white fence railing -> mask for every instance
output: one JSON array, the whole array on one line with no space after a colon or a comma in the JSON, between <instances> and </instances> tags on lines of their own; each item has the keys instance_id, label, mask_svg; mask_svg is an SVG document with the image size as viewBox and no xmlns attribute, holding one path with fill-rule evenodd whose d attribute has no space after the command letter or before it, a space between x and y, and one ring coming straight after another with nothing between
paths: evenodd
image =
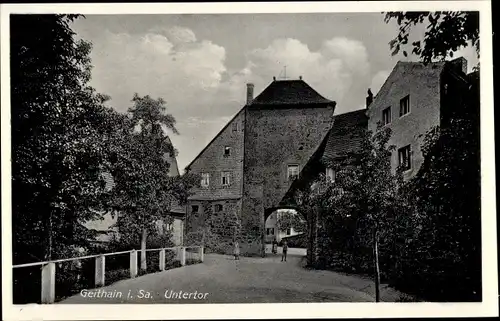
<instances>
[{"instance_id":1,"label":"white fence railing","mask_svg":"<svg viewBox=\"0 0 500 321\"><path fill-rule=\"evenodd\" d=\"M130 253L130 278L135 278L138 274L138 253L141 250L129 250L127 251L115 252L63 259L14 265L13 268L20 268L36 266L42 266L41 273L41 303L54 303L55 299L56 263L72 261L76 261L95 258L95 287L105 286L106 256L110 256ZM177 251L176 259L179 261L181 266L186 265L186 251L188 248L188 255L195 250L197 254L197 259L202 262L204 261L204 248L201 246L181 246L179 247L146 249L146 252L159 251L159 270L164 272L166 264L166 250L173 250ZM192 260L192 257L187 258Z\"/></svg>"}]
</instances>

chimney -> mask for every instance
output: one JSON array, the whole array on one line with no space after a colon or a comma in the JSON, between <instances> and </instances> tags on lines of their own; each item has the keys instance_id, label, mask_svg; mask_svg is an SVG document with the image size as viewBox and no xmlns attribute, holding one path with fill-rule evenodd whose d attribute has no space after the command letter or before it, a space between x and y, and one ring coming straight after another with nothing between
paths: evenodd
<instances>
[{"instance_id":1,"label":"chimney","mask_svg":"<svg viewBox=\"0 0 500 321\"><path fill-rule=\"evenodd\" d=\"M449 62L453 69L458 72L460 73L461 72L465 74L467 74L467 60L463 57L459 57Z\"/></svg>"},{"instance_id":2,"label":"chimney","mask_svg":"<svg viewBox=\"0 0 500 321\"><path fill-rule=\"evenodd\" d=\"M250 83L247 83L247 104L251 104L253 100L254 84Z\"/></svg>"},{"instance_id":3,"label":"chimney","mask_svg":"<svg viewBox=\"0 0 500 321\"><path fill-rule=\"evenodd\" d=\"M303 79L302 76L299 76L299 80L302 80Z\"/></svg>"},{"instance_id":4,"label":"chimney","mask_svg":"<svg viewBox=\"0 0 500 321\"><path fill-rule=\"evenodd\" d=\"M371 104L373 101L373 95L370 88L368 90L368 96L366 98L366 108L368 109Z\"/></svg>"}]
</instances>

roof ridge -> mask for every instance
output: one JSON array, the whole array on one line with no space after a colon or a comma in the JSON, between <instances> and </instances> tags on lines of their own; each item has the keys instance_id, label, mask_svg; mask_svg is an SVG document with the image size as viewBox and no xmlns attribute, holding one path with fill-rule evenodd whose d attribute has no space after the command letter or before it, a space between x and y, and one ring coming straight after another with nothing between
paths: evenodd
<instances>
[{"instance_id":1,"label":"roof ridge","mask_svg":"<svg viewBox=\"0 0 500 321\"><path fill-rule=\"evenodd\" d=\"M366 108L360 108L362 109L353 110L355 111L350 111L342 113L335 115L334 116L334 117L338 116L345 115L353 113L361 112L362 111L366 111Z\"/></svg>"},{"instance_id":2,"label":"roof ridge","mask_svg":"<svg viewBox=\"0 0 500 321\"><path fill-rule=\"evenodd\" d=\"M335 102L326 98L308 84L308 83L301 79L296 79L290 80L286 80L274 80L258 95L252 100L250 107L253 105L287 105L300 104L304 105L321 104L330 104Z\"/></svg>"}]
</instances>

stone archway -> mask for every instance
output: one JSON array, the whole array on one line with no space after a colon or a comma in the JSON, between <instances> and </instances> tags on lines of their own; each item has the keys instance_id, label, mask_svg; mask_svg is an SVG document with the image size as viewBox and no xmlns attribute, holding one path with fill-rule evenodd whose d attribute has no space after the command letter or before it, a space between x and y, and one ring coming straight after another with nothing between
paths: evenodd
<instances>
[{"instance_id":1,"label":"stone archway","mask_svg":"<svg viewBox=\"0 0 500 321\"><path fill-rule=\"evenodd\" d=\"M262 239L262 248L263 256L272 253L272 245L273 241L280 243L285 238L297 237L297 239L295 243L303 245L299 246L306 248L308 243L308 231L307 216L295 206L281 206L266 209L264 212L264 225ZM284 229L279 226L280 215L296 215L299 220L304 222L305 226L295 226L295 230L291 225Z\"/></svg>"}]
</instances>

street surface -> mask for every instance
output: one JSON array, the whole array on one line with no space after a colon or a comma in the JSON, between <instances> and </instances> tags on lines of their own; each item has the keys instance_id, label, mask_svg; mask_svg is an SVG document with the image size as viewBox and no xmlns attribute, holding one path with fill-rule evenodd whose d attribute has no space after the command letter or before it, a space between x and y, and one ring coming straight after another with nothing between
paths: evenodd
<instances>
[{"instance_id":1,"label":"street surface","mask_svg":"<svg viewBox=\"0 0 500 321\"><path fill-rule=\"evenodd\" d=\"M258 258L241 257L239 261L228 255L207 254L203 263L151 274L132 279L123 280L102 288L86 291L60 302L69 304L82 303L143 303L147 304L156 303L289 303L312 302L374 302L374 288L372 280L333 272L305 269L305 249L290 249L287 262L281 262L281 255ZM400 296L397 291L383 286L381 292L382 301L395 301Z\"/></svg>"}]
</instances>

